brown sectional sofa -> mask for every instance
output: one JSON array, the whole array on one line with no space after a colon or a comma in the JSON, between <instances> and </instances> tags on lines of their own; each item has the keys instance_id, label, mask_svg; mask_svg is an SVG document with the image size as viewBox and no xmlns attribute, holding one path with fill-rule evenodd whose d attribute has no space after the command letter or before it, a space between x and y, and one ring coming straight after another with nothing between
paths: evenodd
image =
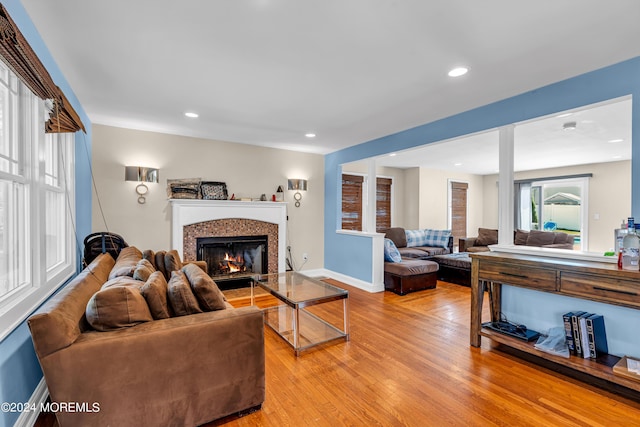
<instances>
[{"instance_id":1,"label":"brown sectional sofa","mask_svg":"<svg viewBox=\"0 0 640 427\"><path fill-rule=\"evenodd\" d=\"M518 229L514 233L514 244L547 248L564 249L572 250L574 245L574 236L561 232L541 231L535 230L527 231ZM487 246L498 243L498 230L493 229L479 228L477 237L469 237L459 239L459 252L481 252L490 250Z\"/></svg>"},{"instance_id":2,"label":"brown sectional sofa","mask_svg":"<svg viewBox=\"0 0 640 427\"><path fill-rule=\"evenodd\" d=\"M449 237L448 248L441 247L425 246L407 247L407 241L405 229L401 227L392 227L387 230L384 237L392 240L403 258L422 259L429 259L436 255L440 255L454 252L453 251L453 237Z\"/></svg>"},{"instance_id":3,"label":"brown sectional sofa","mask_svg":"<svg viewBox=\"0 0 640 427\"><path fill-rule=\"evenodd\" d=\"M75 402L88 405L89 410L60 412L56 414L60 426L196 426L232 414L260 407L265 397L265 386L263 314L257 307L232 308L225 300L224 309L142 322L134 322L135 326L117 328L103 332L93 329L86 318L88 314L105 313L104 308L98 305L94 313L87 304L100 291L114 269L114 259L108 254L102 254L27 320L52 402ZM185 267L171 275L171 279L190 276L193 282L201 269ZM133 315L148 318L149 309L140 306L139 312ZM119 292L124 290L116 284L115 289ZM156 272L152 277L162 280Z\"/></svg>"}]
</instances>

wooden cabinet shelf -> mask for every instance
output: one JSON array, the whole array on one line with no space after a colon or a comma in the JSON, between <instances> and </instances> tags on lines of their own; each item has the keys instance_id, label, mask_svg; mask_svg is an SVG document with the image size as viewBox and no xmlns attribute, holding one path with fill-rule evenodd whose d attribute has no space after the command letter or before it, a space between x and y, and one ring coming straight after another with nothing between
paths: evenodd
<instances>
[{"instance_id":1,"label":"wooden cabinet shelf","mask_svg":"<svg viewBox=\"0 0 640 427\"><path fill-rule=\"evenodd\" d=\"M482 327L482 308L485 288L490 287L493 300L491 317L498 320L501 309L501 285L506 284L538 291L565 295L600 302L634 308L640 308L640 272L618 270L616 265L589 261L577 261L545 257L491 252L491 253L472 254L471 286L472 290L470 344L479 348L482 336L520 351L627 388L640 393L640 381L615 374L612 367L620 357L609 356L598 361L573 356L565 358L540 351L534 347L534 342L528 342Z\"/></svg>"}]
</instances>

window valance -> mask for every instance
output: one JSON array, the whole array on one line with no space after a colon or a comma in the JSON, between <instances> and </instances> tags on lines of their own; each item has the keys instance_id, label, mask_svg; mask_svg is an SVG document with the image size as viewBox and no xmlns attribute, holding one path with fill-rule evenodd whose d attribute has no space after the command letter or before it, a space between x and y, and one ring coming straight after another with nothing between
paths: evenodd
<instances>
[{"instance_id":1,"label":"window valance","mask_svg":"<svg viewBox=\"0 0 640 427\"><path fill-rule=\"evenodd\" d=\"M45 126L47 133L86 131L80 118L58 86L54 83L52 78L14 22L9 15L4 5L0 4L0 55L9 68L40 98L44 100L48 99L53 101L53 106L50 117Z\"/></svg>"}]
</instances>

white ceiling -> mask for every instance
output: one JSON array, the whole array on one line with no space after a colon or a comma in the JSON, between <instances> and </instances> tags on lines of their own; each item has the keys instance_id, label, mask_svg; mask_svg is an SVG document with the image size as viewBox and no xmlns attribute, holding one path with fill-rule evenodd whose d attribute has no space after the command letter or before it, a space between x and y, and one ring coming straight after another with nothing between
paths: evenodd
<instances>
[{"instance_id":1,"label":"white ceiling","mask_svg":"<svg viewBox=\"0 0 640 427\"><path fill-rule=\"evenodd\" d=\"M420 0L180 0L122 0L100 1L72 0L21 0L29 15L93 123L318 153L326 153L420 125L640 55L640 0L539 0L534 2L449 0L440 2ZM446 76L450 68L460 65L469 66L469 74L456 79ZM183 114L187 111L199 112L199 119L187 119ZM317 133L316 139L304 138L307 131Z\"/></svg>"},{"instance_id":2,"label":"white ceiling","mask_svg":"<svg viewBox=\"0 0 640 427\"><path fill-rule=\"evenodd\" d=\"M631 99L628 97L621 99L530 121L516 124L514 134L514 171L534 170L575 165L627 160L631 160L631 124L632 118ZM485 175L498 173L499 163L499 137L497 129L457 139L436 143L378 158L376 165L405 168L420 167ZM563 125L575 121L576 128L572 130L565 130Z\"/></svg>"}]
</instances>

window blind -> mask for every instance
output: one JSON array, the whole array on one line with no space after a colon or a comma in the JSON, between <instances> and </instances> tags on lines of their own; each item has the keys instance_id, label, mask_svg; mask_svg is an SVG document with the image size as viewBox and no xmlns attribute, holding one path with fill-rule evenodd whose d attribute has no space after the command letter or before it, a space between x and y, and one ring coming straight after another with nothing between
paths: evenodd
<instances>
[{"instance_id":1,"label":"window blind","mask_svg":"<svg viewBox=\"0 0 640 427\"><path fill-rule=\"evenodd\" d=\"M383 232L391 227L391 190L392 180L388 178L377 178L376 183L376 232Z\"/></svg>"},{"instance_id":2,"label":"window blind","mask_svg":"<svg viewBox=\"0 0 640 427\"><path fill-rule=\"evenodd\" d=\"M362 194L363 178L362 176L343 174L342 177L342 229L347 230L353 230L362 231Z\"/></svg>"},{"instance_id":3,"label":"window blind","mask_svg":"<svg viewBox=\"0 0 640 427\"><path fill-rule=\"evenodd\" d=\"M54 82L52 78L10 16L4 6L0 3L0 55L5 63L35 95L44 100L53 100L53 107L49 118L44 129L49 133L59 133L74 132L80 130L86 131L80 118L58 86Z\"/></svg>"}]
</instances>

